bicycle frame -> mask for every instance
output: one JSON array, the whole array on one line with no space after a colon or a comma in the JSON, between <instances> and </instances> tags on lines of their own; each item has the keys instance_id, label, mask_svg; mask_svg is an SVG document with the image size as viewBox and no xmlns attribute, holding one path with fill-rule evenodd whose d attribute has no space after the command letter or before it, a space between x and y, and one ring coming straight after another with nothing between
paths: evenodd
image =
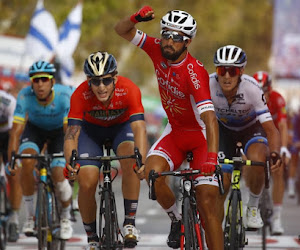
<instances>
[{"instance_id":1,"label":"bicycle frame","mask_svg":"<svg viewBox=\"0 0 300 250\"><path fill-rule=\"evenodd\" d=\"M249 243L245 238L245 228L243 222L243 209L242 196L240 188L241 172L244 165L250 166L255 165L264 167L265 171L265 185L267 189L269 186L269 179L270 175L269 170L269 160L265 163L242 159L243 152L241 143L237 143L237 156L230 159L220 159L218 163L233 164L233 170L231 178L231 190L227 204L225 220L224 231L224 239L225 249L236 250L234 249L242 248Z\"/></svg>"},{"instance_id":2,"label":"bicycle frame","mask_svg":"<svg viewBox=\"0 0 300 250\"><path fill-rule=\"evenodd\" d=\"M149 198L156 201L155 188L155 181L157 177L164 176L173 176L180 177L182 186L181 185L182 199L182 206L183 222L181 226L181 230L180 247L181 250L186 249L190 250L193 249L198 249L202 250L204 245L203 238L204 238L201 232L201 226L200 215L197 209L196 196L194 187L195 183L195 180L193 180L193 175L199 174L202 172L199 170L195 170L188 168L188 169L172 171L160 172L156 172L153 170L150 171L149 176ZM215 173L218 178L220 193L223 194L224 190L223 185L222 174L220 166L217 165ZM189 163L192 159L192 157L188 153L187 159Z\"/></svg>"},{"instance_id":3,"label":"bicycle frame","mask_svg":"<svg viewBox=\"0 0 300 250\"><path fill-rule=\"evenodd\" d=\"M104 156L86 157L77 157L77 151L73 149L70 164L74 169L75 162L79 160L91 160L103 162L102 163L103 182L99 184L99 194L100 198L99 217L99 230L101 246L102 249L123 249L123 236L119 227L118 222L117 211L114 193L112 190L112 183L118 174L118 170L114 168L117 172L115 176L112 179L111 172L112 168L111 165L111 161L117 160L128 159L136 159L137 166L142 166L142 157L137 148L134 149L134 154L125 156L110 156L110 144L106 143L103 151L105 155Z\"/></svg>"},{"instance_id":4,"label":"bicycle frame","mask_svg":"<svg viewBox=\"0 0 300 250\"><path fill-rule=\"evenodd\" d=\"M45 247L56 249L60 247L60 249L64 249L65 245L65 240L60 240L59 237L58 232L60 220L59 211L57 200L55 194L54 185L51 179L51 175L50 164L53 158L57 158L64 157L63 153L45 154L15 154L13 151L12 156L11 165L14 166L16 159L35 159L38 161L37 164L39 175L37 195L36 209L35 214L35 228L37 228L37 234L39 250Z\"/></svg>"}]
</instances>

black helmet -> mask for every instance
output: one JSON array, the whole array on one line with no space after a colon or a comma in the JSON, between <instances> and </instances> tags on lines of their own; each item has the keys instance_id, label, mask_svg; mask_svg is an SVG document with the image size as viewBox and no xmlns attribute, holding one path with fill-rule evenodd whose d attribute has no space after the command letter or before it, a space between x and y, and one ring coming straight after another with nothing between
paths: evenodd
<instances>
[{"instance_id":1,"label":"black helmet","mask_svg":"<svg viewBox=\"0 0 300 250\"><path fill-rule=\"evenodd\" d=\"M84 71L87 76L92 77L98 77L116 72L117 67L117 63L116 60L113 55L109 54L106 52L96 52L89 55L89 57L85 60L84 67Z\"/></svg>"}]
</instances>

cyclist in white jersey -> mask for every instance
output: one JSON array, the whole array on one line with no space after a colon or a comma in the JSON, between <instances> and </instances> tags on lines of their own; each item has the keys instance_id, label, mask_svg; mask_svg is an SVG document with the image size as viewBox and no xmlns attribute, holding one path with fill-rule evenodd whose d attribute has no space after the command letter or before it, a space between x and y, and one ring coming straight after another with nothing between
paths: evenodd
<instances>
[{"instance_id":1,"label":"cyclist in white jersey","mask_svg":"<svg viewBox=\"0 0 300 250\"><path fill-rule=\"evenodd\" d=\"M176 170L186 157L187 151L192 151L194 158L190 165L194 169L201 169L202 174L196 177L196 192L197 204L205 224L206 239L209 248L214 250L223 249L223 236L221 224L219 220L217 203L219 195L218 183L216 178L212 177L217 162L218 140L218 126L209 90L209 80L207 72L201 63L189 54L188 47L195 36L197 27L196 22L190 14L184 11L178 10L169 11L161 20L161 38L154 38L135 28L136 23L154 19L154 12L150 6L145 6L136 13L119 21L115 27L116 32L122 37L144 50L152 60L157 78L162 104L167 115L169 121L162 135L149 151L145 164L138 172L140 178L149 177L150 170L163 171ZM170 248L180 248L181 216L176 207L175 198L165 181L165 177L159 177L155 184L157 200L169 216L171 220L171 229L167 243Z\"/></svg>"},{"instance_id":2,"label":"cyclist in white jersey","mask_svg":"<svg viewBox=\"0 0 300 250\"><path fill-rule=\"evenodd\" d=\"M210 74L210 88L212 100L214 104L216 113L219 123L220 138L219 145L219 159L224 158L232 158L235 154L236 142L241 141L243 143L245 156L250 160L264 162L268 154L270 154L272 167L273 170L281 166L280 151L280 138L279 133L274 124L265 99L264 94L255 79L248 75L244 74L244 69L247 62L246 53L239 47L232 45L228 45L218 49L215 54L214 59L214 63L216 67L216 73ZM249 198L246 215L248 228L259 228L263 226L262 220L258 211L258 204L260 195L264 186L264 169L258 166L245 167L243 170L245 177L246 184L249 189ZM225 178L228 182L224 184L225 188L229 189L229 179Z\"/></svg>"},{"instance_id":3,"label":"cyclist in white jersey","mask_svg":"<svg viewBox=\"0 0 300 250\"><path fill-rule=\"evenodd\" d=\"M0 153L2 157L0 160L1 167L8 162L7 152L8 148L9 132L12 126L14 110L16 106L16 100L14 96L0 89ZM9 192L9 198L12 209L12 212L8 222L8 241L13 242L17 241L18 237L18 226L19 222L18 215L18 208L20 205L13 196L13 192ZM13 178L9 175L6 175L8 183L10 187L14 187L14 182L19 181L15 178ZM21 194L21 190L16 190L20 191Z\"/></svg>"}]
</instances>

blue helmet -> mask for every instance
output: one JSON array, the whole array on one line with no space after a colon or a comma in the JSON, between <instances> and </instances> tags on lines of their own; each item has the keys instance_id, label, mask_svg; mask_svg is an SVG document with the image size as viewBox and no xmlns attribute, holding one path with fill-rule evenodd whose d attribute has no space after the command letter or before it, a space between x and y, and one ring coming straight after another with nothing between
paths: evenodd
<instances>
[{"instance_id":1,"label":"blue helmet","mask_svg":"<svg viewBox=\"0 0 300 250\"><path fill-rule=\"evenodd\" d=\"M97 52L89 55L89 57L85 60L84 67L84 71L87 76L92 77L98 77L103 76L109 74L115 74L117 69L117 64L116 60L113 55L109 54L106 52Z\"/></svg>"},{"instance_id":2,"label":"blue helmet","mask_svg":"<svg viewBox=\"0 0 300 250\"><path fill-rule=\"evenodd\" d=\"M40 60L40 61L35 62L29 69L29 77L30 77L36 73L47 73L54 76L56 70L53 64Z\"/></svg>"}]
</instances>

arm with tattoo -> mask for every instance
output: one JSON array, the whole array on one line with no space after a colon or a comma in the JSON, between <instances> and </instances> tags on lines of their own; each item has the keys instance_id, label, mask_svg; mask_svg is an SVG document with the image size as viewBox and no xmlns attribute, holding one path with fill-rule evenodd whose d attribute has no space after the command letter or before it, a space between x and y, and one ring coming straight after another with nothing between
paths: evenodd
<instances>
[{"instance_id":1,"label":"arm with tattoo","mask_svg":"<svg viewBox=\"0 0 300 250\"><path fill-rule=\"evenodd\" d=\"M81 128L81 126L77 125L70 125L72 126L68 126L66 132L64 140L64 152L65 158L68 164L70 162L70 158L72 153L72 150L75 149L77 150L78 144L78 140Z\"/></svg>"}]
</instances>

